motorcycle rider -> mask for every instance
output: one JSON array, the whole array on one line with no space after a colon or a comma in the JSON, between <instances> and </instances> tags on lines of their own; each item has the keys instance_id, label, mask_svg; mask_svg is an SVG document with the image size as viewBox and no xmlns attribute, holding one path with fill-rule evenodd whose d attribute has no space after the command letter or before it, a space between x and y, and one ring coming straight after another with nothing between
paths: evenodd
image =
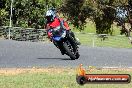
<instances>
[{"instance_id":1,"label":"motorcycle rider","mask_svg":"<svg viewBox=\"0 0 132 88\"><path fill-rule=\"evenodd\" d=\"M63 18L59 18L56 14L56 13L55 9L49 9L46 13L46 18L47 22L46 23L45 28L47 32L48 38L51 39L52 35L52 33L50 31L51 28L55 28L59 26L61 27L59 28L62 28L66 30L67 32L68 33L73 37L74 41L77 45L80 45L80 42L78 41L77 40L75 37L74 33L72 32L67 22L66 21L65 22ZM63 47L61 45L63 44L58 44L54 43L57 48L59 48L63 56L65 53L63 50Z\"/></svg>"}]
</instances>

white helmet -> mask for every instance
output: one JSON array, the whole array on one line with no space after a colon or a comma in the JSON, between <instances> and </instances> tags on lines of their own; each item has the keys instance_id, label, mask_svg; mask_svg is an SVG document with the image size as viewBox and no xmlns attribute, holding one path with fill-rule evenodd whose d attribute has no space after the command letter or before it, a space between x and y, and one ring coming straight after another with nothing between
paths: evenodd
<instances>
[{"instance_id":1,"label":"white helmet","mask_svg":"<svg viewBox=\"0 0 132 88\"><path fill-rule=\"evenodd\" d=\"M50 11L49 9L46 13L46 18L48 22L50 22L54 21L55 16L56 16L54 11L50 9Z\"/></svg>"}]
</instances>

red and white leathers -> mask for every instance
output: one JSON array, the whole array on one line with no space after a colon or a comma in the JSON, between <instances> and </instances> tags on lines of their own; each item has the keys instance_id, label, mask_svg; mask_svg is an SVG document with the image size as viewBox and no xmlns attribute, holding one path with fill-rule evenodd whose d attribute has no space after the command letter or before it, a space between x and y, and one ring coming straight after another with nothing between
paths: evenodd
<instances>
[{"instance_id":1,"label":"red and white leathers","mask_svg":"<svg viewBox=\"0 0 132 88\"><path fill-rule=\"evenodd\" d=\"M46 29L47 31L52 28L54 29L55 28L59 26L60 26L60 22L64 21L63 22L63 26L64 26L66 30L70 30L69 26L67 22L62 19L64 18L59 18L55 17L54 21L50 22L46 24ZM52 34L51 32L46 33L48 34L48 38L50 38Z\"/></svg>"}]
</instances>

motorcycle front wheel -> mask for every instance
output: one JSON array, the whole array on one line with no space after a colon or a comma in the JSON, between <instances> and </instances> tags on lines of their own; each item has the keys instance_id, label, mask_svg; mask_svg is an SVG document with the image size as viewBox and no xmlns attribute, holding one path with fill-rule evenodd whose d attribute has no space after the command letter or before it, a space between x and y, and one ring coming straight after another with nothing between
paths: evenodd
<instances>
[{"instance_id":1,"label":"motorcycle front wheel","mask_svg":"<svg viewBox=\"0 0 132 88\"><path fill-rule=\"evenodd\" d=\"M71 60L75 60L76 58L76 56L75 56L71 45L67 44L71 42L68 41L66 42L65 43L64 41L63 46L66 52L71 59Z\"/></svg>"}]
</instances>

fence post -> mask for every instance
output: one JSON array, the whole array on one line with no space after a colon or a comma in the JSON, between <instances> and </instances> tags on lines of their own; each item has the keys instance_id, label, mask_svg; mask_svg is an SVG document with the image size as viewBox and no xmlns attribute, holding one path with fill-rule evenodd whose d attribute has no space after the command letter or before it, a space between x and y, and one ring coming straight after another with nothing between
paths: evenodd
<instances>
[{"instance_id":1,"label":"fence post","mask_svg":"<svg viewBox=\"0 0 132 88\"><path fill-rule=\"evenodd\" d=\"M10 41L10 38L11 34L10 36L11 32L12 22L12 12L13 4L13 0L11 0L11 4L10 9L11 13L10 11L10 20L9 31L8 38Z\"/></svg>"}]
</instances>

